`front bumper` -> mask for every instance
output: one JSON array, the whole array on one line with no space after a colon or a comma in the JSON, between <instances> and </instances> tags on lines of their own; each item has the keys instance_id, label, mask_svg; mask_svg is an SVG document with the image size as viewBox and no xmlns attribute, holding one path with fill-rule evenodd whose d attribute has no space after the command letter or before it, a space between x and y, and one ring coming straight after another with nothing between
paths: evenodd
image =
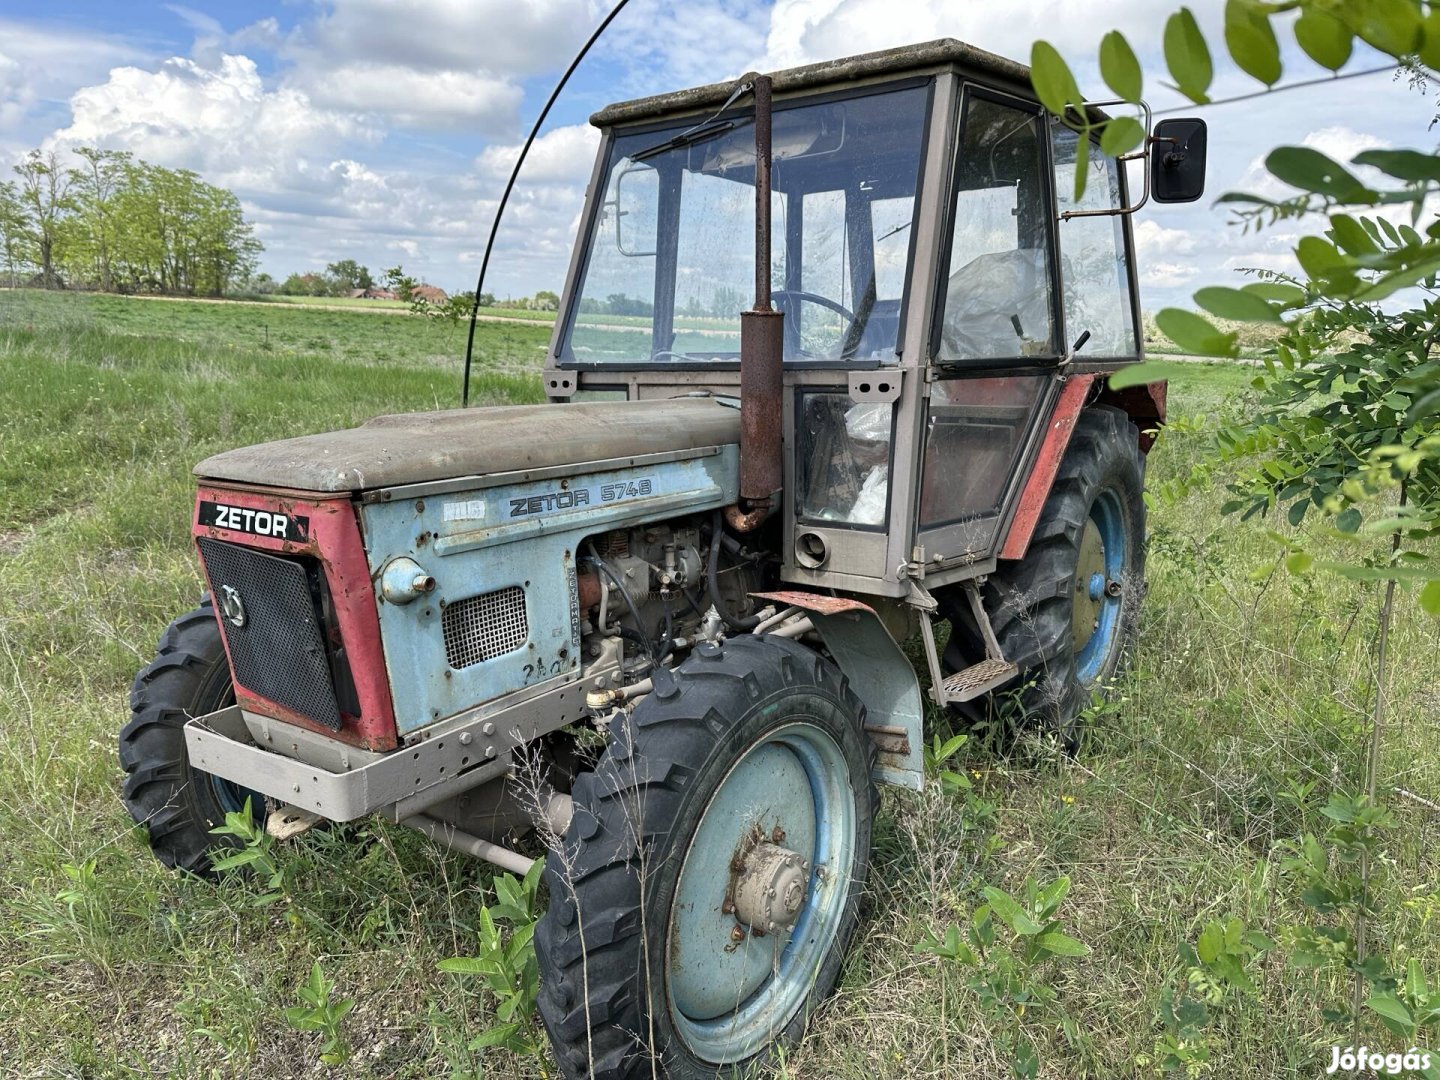
<instances>
[{"instance_id":1,"label":"front bumper","mask_svg":"<svg viewBox=\"0 0 1440 1080\"><path fill-rule=\"evenodd\" d=\"M586 718L585 693L606 686L618 674L618 656L609 653L582 676L569 675L461 714L425 730L422 737L394 751L382 753L364 750L296 726L234 706L188 721L183 729L191 765L266 796L336 821L351 821L379 811L392 821L403 821L440 801L504 775L512 765L512 751L542 735Z\"/></svg>"}]
</instances>

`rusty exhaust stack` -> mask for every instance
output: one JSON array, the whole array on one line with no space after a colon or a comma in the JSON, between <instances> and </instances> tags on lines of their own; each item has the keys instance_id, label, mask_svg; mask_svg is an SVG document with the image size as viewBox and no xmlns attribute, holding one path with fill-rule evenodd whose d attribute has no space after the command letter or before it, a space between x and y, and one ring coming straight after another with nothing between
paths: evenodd
<instances>
[{"instance_id":1,"label":"rusty exhaust stack","mask_svg":"<svg viewBox=\"0 0 1440 1080\"><path fill-rule=\"evenodd\" d=\"M772 84L769 76L757 75L752 79L755 102L755 299L753 309L741 313L740 360L741 421L740 506L730 508L726 518L739 531L751 531L767 517L783 484L782 455L782 374L784 315L771 304L771 246Z\"/></svg>"}]
</instances>

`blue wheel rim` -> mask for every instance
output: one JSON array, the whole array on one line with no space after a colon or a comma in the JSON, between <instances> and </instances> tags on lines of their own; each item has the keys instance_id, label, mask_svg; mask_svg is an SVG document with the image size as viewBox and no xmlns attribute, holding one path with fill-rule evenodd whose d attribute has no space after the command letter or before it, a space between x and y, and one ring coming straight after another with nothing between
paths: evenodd
<instances>
[{"instance_id":1,"label":"blue wheel rim","mask_svg":"<svg viewBox=\"0 0 1440 1080\"><path fill-rule=\"evenodd\" d=\"M1075 618L1077 679L1083 684L1094 683L1106 668L1120 640L1128 550L1124 513L1118 493L1108 489L1101 492L1093 502L1086 524L1075 588L1077 613ZM1097 540L1099 548L1098 568L1087 557ZM1089 633L1085 633L1081 623L1089 620ZM1097 573L1101 579L1097 590L1095 580Z\"/></svg>"},{"instance_id":2,"label":"blue wheel rim","mask_svg":"<svg viewBox=\"0 0 1440 1080\"><path fill-rule=\"evenodd\" d=\"M216 775L196 770L206 783L218 806L226 813L243 813L246 799L250 799L251 817L258 821L263 819L265 812L265 797L259 793Z\"/></svg>"},{"instance_id":3,"label":"blue wheel rim","mask_svg":"<svg viewBox=\"0 0 1440 1080\"><path fill-rule=\"evenodd\" d=\"M752 746L733 765L710 800L682 863L667 929L665 985L671 1020L692 1054L716 1065L743 1061L773 1042L803 1008L840 926L852 883L857 843L856 797L843 751L826 731L802 721L774 730ZM757 828L772 836L776 825L784 831L784 847L799 853L810 865L805 900L791 930L734 940L736 917L723 911L732 857L748 835Z\"/></svg>"}]
</instances>

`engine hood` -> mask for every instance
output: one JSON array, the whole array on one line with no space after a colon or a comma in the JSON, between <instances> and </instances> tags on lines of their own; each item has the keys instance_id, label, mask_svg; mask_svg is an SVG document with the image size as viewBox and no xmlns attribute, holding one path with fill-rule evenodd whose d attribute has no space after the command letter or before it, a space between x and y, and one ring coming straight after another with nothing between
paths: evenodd
<instances>
[{"instance_id":1,"label":"engine hood","mask_svg":"<svg viewBox=\"0 0 1440 1080\"><path fill-rule=\"evenodd\" d=\"M710 398L681 398L664 400L501 406L380 416L356 428L277 441L224 452L201 461L193 472L204 479L323 493L356 492L470 476L478 476L735 443L740 441L740 414L735 405Z\"/></svg>"}]
</instances>

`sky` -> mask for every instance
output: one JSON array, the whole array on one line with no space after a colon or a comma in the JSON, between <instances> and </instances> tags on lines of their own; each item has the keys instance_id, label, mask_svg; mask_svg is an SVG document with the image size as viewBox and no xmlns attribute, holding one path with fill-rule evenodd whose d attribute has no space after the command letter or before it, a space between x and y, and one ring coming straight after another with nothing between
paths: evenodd
<instances>
[{"instance_id":1,"label":"sky","mask_svg":"<svg viewBox=\"0 0 1440 1080\"><path fill-rule=\"evenodd\" d=\"M155 164L189 168L237 193L265 248L260 267L278 278L352 257L377 272L391 266L453 291L472 287L497 202L523 137L558 77L613 0L242 0L188 4L82 0L0 1L0 171L33 146L62 152L83 145L126 149ZM586 118L608 102L949 35L1023 61L1036 38L1048 39L1070 60L1085 91L1104 97L1094 60L1101 35L1124 28L1148 73L1147 98L1158 111L1184 102L1161 84L1161 32L1172 0L632 0L573 78L531 154L504 220L486 289L502 297L561 288L598 140ZM1269 148L1284 143L1310 145L1344 160L1371 146L1434 146L1432 100L1383 74L1182 113L1208 119L1210 164L1206 198L1192 206L1147 206L1134 219L1143 304L1147 310L1183 301L1202 284L1241 284L1243 268L1294 269L1295 225L1245 234L1213 200L1225 191L1279 192L1260 164ZM1212 44L1221 42L1221 0L1191 0ZM1221 61L1212 97L1244 92L1258 86ZM1297 53L1286 52L1284 83L1326 74ZM1378 66L1381 57L1360 45L1350 69Z\"/></svg>"}]
</instances>

